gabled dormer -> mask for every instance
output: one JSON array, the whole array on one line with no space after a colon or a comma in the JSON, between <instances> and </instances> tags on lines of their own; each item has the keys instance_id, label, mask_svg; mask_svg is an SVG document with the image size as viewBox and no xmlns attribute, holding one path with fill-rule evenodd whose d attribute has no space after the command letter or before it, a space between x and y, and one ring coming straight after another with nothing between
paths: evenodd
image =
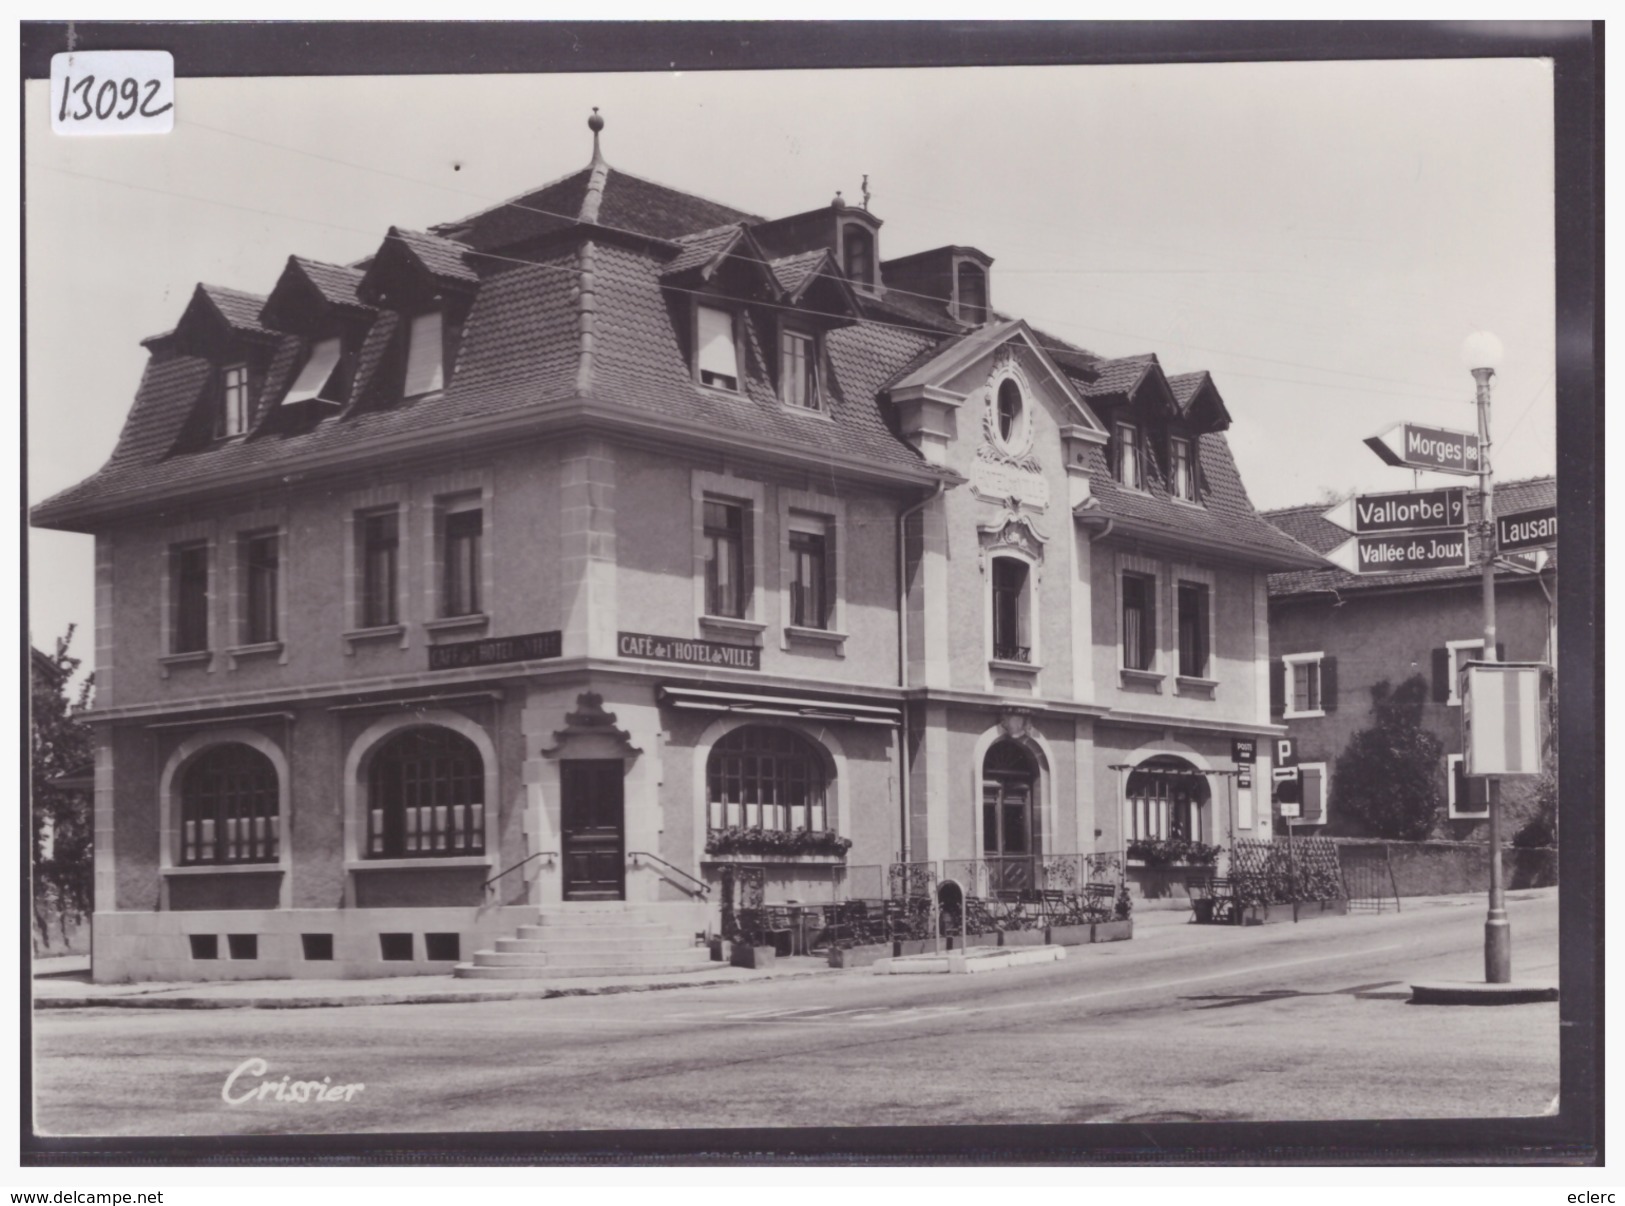
<instances>
[{"instance_id":1,"label":"gabled dormer","mask_svg":"<svg viewBox=\"0 0 1625 1206\"><path fill-rule=\"evenodd\" d=\"M939 306L953 321L976 328L988 322L991 315L990 274L993 258L974 247L949 245L884 262L883 269L889 288L895 292L908 294L922 304Z\"/></svg>"},{"instance_id":2,"label":"gabled dormer","mask_svg":"<svg viewBox=\"0 0 1625 1206\"><path fill-rule=\"evenodd\" d=\"M1123 489L1166 496L1177 501L1200 506L1206 489L1202 468L1200 435L1225 431L1231 419L1209 374L1202 372L1167 377L1153 354L1097 362L1088 369L1082 391L1108 431L1107 463L1114 481Z\"/></svg>"},{"instance_id":3,"label":"gabled dormer","mask_svg":"<svg viewBox=\"0 0 1625 1206\"><path fill-rule=\"evenodd\" d=\"M278 333L262 324L259 315L266 299L260 296L218 286L199 284L173 332L163 342L164 350L204 360L210 365L208 379L180 436L179 445L193 448L212 440L241 438L251 430L261 403L267 371L280 340Z\"/></svg>"},{"instance_id":4,"label":"gabled dormer","mask_svg":"<svg viewBox=\"0 0 1625 1206\"><path fill-rule=\"evenodd\" d=\"M879 230L883 222L866 209L848 206L838 191L832 202L825 207L752 226L752 231L762 246L775 258L821 249L828 249L841 273L855 290L868 296L881 296L884 290L879 252Z\"/></svg>"},{"instance_id":5,"label":"gabled dormer","mask_svg":"<svg viewBox=\"0 0 1625 1206\"><path fill-rule=\"evenodd\" d=\"M351 408L385 406L440 394L451 376L467 319L480 283L466 246L435 235L392 227L357 285L357 299L379 311L358 355L357 390Z\"/></svg>"},{"instance_id":6,"label":"gabled dormer","mask_svg":"<svg viewBox=\"0 0 1625 1206\"><path fill-rule=\"evenodd\" d=\"M360 269L291 257L261 312L262 323L298 337L299 347L285 356L278 356L269 375L258 430L297 430L334 412L347 401L361 346L377 309L361 300L358 291L365 274Z\"/></svg>"}]
</instances>

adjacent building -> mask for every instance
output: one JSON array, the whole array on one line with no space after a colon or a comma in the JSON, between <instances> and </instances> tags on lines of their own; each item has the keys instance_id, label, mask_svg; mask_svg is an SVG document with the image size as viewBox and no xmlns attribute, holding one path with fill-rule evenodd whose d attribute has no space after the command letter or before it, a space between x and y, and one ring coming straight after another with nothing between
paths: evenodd
<instances>
[{"instance_id":1,"label":"adjacent building","mask_svg":"<svg viewBox=\"0 0 1625 1206\"><path fill-rule=\"evenodd\" d=\"M588 919L660 929L642 965L681 965L714 911L720 862L762 863L774 896L818 900L838 871L907 862L1007 868L1053 854L1122 851L1134 839L1268 836L1270 815L1228 777L1232 737L1279 734L1269 711L1267 574L1318 567L1321 558L1254 514L1224 436L1232 417L1208 373L1166 376L1153 355L1105 360L996 309L994 257L953 245L886 259L881 217L842 201L767 220L612 169L598 149L586 167L512 201L423 233L392 228L365 262L341 266L292 257L268 296L200 284L174 329L146 340L150 358L121 438L104 469L34 509L34 523L96 536L96 976L377 975L444 967L482 947L534 956L516 928Z\"/></svg>"},{"instance_id":2,"label":"adjacent building","mask_svg":"<svg viewBox=\"0 0 1625 1206\"><path fill-rule=\"evenodd\" d=\"M1333 566L1272 574L1269 579L1272 717L1285 723L1304 768L1303 824L1328 835L1366 835L1337 809L1336 760L1352 735L1370 724L1371 687L1384 680L1394 686L1419 674L1429 685L1423 724L1441 740L1445 752L1436 773L1443 802L1437 835L1461 840L1487 837L1485 781L1468 779L1461 772L1462 735L1457 673L1465 663L1483 655L1484 623L1477 534L1469 535L1469 568L1358 575ZM1556 663L1555 554L1501 564L1496 573L1497 660ZM1349 540L1350 533L1327 519L1328 503L1320 503L1265 512L1271 523L1323 555ZM1556 505L1555 478L1541 477L1496 485L1493 497L1497 515L1531 511ZM1469 524L1476 524L1477 495L1470 493ZM1515 799L1519 789L1511 780L1503 798Z\"/></svg>"}]
</instances>

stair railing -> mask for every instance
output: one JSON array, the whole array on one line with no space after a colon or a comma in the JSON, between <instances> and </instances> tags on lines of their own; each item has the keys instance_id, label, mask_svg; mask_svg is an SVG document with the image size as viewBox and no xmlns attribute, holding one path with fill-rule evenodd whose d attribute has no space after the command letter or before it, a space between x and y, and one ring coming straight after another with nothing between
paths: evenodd
<instances>
[{"instance_id":1,"label":"stair railing","mask_svg":"<svg viewBox=\"0 0 1625 1206\"><path fill-rule=\"evenodd\" d=\"M525 858L501 871L496 875L485 881L481 888L488 889L499 880L512 872L521 868L533 860L540 858L556 859L560 856L556 852L548 851L540 851L530 854Z\"/></svg>"},{"instance_id":2,"label":"stair railing","mask_svg":"<svg viewBox=\"0 0 1625 1206\"><path fill-rule=\"evenodd\" d=\"M689 882L687 883L674 883L678 888L694 896L705 897L709 895L710 885L655 854L643 851L628 851L626 857L636 865L639 859L647 859Z\"/></svg>"}]
</instances>

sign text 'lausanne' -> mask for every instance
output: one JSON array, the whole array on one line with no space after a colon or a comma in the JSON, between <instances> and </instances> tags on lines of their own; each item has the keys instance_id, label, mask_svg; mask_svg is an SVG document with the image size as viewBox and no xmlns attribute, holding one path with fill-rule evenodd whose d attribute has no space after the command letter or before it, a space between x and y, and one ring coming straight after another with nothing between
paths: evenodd
<instances>
[{"instance_id":1,"label":"sign text 'lausanne'","mask_svg":"<svg viewBox=\"0 0 1625 1206\"><path fill-rule=\"evenodd\" d=\"M622 632L618 636L618 650L621 656L661 661L737 669L760 670L760 648L691 639Z\"/></svg>"},{"instance_id":2,"label":"sign text 'lausanne'","mask_svg":"<svg viewBox=\"0 0 1625 1206\"><path fill-rule=\"evenodd\" d=\"M561 657L561 631L553 631L430 646L428 669L437 670L489 665L530 660L541 660Z\"/></svg>"},{"instance_id":3,"label":"sign text 'lausanne'","mask_svg":"<svg viewBox=\"0 0 1625 1206\"><path fill-rule=\"evenodd\" d=\"M1476 434L1457 430L1436 428L1412 423L1401 423L1363 441L1387 464L1465 475L1476 475L1479 471L1479 440Z\"/></svg>"},{"instance_id":4,"label":"sign text 'lausanne'","mask_svg":"<svg viewBox=\"0 0 1625 1206\"><path fill-rule=\"evenodd\" d=\"M1555 545L1557 540L1557 508L1552 506L1496 516L1497 544L1501 551L1521 550Z\"/></svg>"}]
</instances>

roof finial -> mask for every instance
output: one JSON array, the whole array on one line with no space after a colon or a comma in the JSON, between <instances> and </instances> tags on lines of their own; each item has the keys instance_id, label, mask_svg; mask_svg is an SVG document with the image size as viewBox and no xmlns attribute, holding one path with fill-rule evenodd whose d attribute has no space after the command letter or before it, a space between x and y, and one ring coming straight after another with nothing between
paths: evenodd
<instances>
[{"instance_id":1,"label":"roof finial","mask_svg":"<svg viewBox=\"0 0 1625 1206\"><path fill-rule=\"evenodd\" d=\"M870 192L868 185L868 175L863 173L862 180L862 207L866 213L869 210Z\"/></svg>"},{"instance_id":2,"label":"roof finial","mask_svg":"<svg viewBox=\"0 0 1625 1206\"><path fill-rule=\"evenodd\" d=\"M595 106L592 110L592 114L589 118L587 124L593 135L593 163L601 162L602 158L600 150L599 135L605 125L605 121L599 114L599 109Z\"/></svg>"},{"instance_id":3,"label":"roof finial","mask_svg":"<svg viewBox=\"0 0 1625 1206\"><path fill-rule=\"evenodd\" d=\"M847 204L844 199L841 190L837 190L834 197L831 202L831 207L835 209L844 209Z\"/></svg>"}]
</instances>

